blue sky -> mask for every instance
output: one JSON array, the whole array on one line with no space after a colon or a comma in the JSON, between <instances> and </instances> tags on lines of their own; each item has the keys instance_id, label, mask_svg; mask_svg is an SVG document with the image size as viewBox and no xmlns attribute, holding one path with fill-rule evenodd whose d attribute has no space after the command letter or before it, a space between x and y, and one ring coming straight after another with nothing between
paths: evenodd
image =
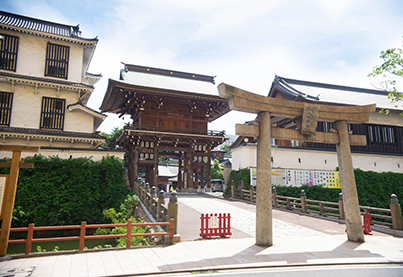
<instances>
[{"instance_id":1,"label":"blue sky","mask_svg":"<svg viewBox=\"0 0 403 277\"><path fill-rule=\"evenodd\" d=\"M89 72L102 73L103 78L96 86L88 105L95 110L99 108L106 90L108 78L117 79L123 62L133 64L216 76L216 84L224 82L255 93L267 95L275 74L284 77L319 82L367 88L373 88L373 81L367 77L373 66L380 64L379 53L387 48L401 47L403 32L403 1L319 0L291 0L287 1L263 0L127 0L63 0L0 0L0 10L71 25L79 24L83 37L99 37L99 42ZM235 134L234 125L255 118L250 114L231 112L209 125L210 130L225 130L230 134ZM111 114L98 130L109 132L115 126L122 126L124 121Z\"/></svg>"}]
</instances>

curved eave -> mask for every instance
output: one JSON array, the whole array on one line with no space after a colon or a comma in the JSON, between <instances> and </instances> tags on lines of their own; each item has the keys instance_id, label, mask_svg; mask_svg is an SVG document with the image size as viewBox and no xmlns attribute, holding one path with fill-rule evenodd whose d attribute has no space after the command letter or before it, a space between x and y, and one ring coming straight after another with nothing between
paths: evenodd
<instances>
[{"instance_id":1,"label":"curved eave","mask_svg":"<svg viewBox=\"0 0 403 277\"><path fill-rule=\"evenodd\" d=\"M0 24L0 29L8 30L16 32L34 35L41 37L47 38L74 43L82 45L95 45L97 44L99 40L97 37L93 38L85 38L74 36L66 36L54 34L51 33L38 31L14 26L1 23Z\"/></svg>"},{"instance_id":2,"label":"curved eave","mask_svg":"<svg viewBox=\"0 0 403 277\"><path fill-rule=\"evenodd\" d=\"M187 98L197 100L227 102L227 100L217 95L217 96L206 94L185 92L172 90L152 88L134 85L110 79L109 79L107 91L103 100L100 110L103 112L115 113L119 112L120 108L124 103L126 101L124 97L124 90L131 91L138 91L142 92L155 94L181 98ZM230 111L228 107L228 109L220 115L209 121L211 121L225 114Z\"/></svg>"}]
</instances>

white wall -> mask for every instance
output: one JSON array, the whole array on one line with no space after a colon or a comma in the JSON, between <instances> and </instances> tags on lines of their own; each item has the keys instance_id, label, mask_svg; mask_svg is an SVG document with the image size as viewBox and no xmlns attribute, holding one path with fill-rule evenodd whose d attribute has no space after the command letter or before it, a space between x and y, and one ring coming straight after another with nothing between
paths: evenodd
<instances>
[{"instance_id":1,"label":"white wall","mask_svg":"<svg viewBox=\"0 0 403 277\"><path fill-rule=\"evenodd\" d=\"M310 150L306 150L295 148L291 149L287 148L272 148L272 155L273 159L272 168L287 168L313 170L335 170L338 165L337 156L337 152ZM352 153L353 167L368 171L383 172L390 171L399 173L403 173L403 156L364 154ZM233 160L232 169L237 170L241 168L254 167L256 166L256 147L242 146L232 150L232 158Z\"/></svg>"},{"instance_id":2,"label":"white wall","mask_svg":"<svg viewBox=\"0 0 403 277\"><path fill-rule=\"evenodd\" d=\"M64 41L27 34L14 32L6 30L2 30L2 33L17 37L19 37L17 64L16 73L24 75L40 77L44 77L47 43L49 42L54 44L66 46L70 47L68 71L68 81L80 83L81 81L81 77L83 57L83 46L75 43L69 43ZM46 77L57 80L66 80L61 78L60 78Z\"/></svg>"}]
</instances>

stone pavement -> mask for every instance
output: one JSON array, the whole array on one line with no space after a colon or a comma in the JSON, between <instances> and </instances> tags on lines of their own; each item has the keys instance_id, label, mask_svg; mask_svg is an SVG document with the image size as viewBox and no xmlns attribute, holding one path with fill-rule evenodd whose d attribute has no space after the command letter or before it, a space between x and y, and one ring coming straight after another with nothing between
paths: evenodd
<instances>
[{"instance_id":1,"label":"stone pavement","mask_svg":"<svg viewBox=\"0 0 403 277\"><path fill-rule=\"evenodd\" d=\"M179 215L182 226L178 226L179 232L183 232L192 229L191 236L197 238L200 230L200 225L195 223L195 217L200 217L200 212L206 212L210 209L222 209L216 212L230 212L234 215L232 239L192 240L186 240L171 246L159 246L125 249L104 249L95 251L62 253L64 252L42 254L16 257L10 260L4 260L0 262L0 276L68 276L133 276L146 274L167 273L199 272L241 268L274 267L320 265L395 263L403 264L403 239L375 232L373 236L365 236L366 242L361 244L347 241L347 237L344 231L346 225L329 221L281 211L273 210L273 216L276 222L274 229L274 245L270 247L260 247L255 245L254 230L254 205L237 201L213 198L207 198L201 199L194 194L189 196L180 195L178 203L188 210Z\"/></svg>"}]
</instances>

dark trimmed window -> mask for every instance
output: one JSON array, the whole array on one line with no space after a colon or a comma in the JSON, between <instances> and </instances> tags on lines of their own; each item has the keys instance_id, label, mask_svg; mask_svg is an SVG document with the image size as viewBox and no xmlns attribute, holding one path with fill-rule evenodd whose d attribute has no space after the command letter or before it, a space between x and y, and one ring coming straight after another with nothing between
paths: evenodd
<instances>
[{"instance_id":1,"label":"dark trimmed window","mask_svg":"<svg viewBox=\"0 0 403 277\"><path fill-rule=\"evenodd\" d=\"M10 125L11 113L12 102L13 98L13 94L12 93L4 92L0 92L0 125L4 125L8 126Z\"/></svg>"},{"instance_id":2,"label":"dark trimmed window","mask_svg":"<svg viewBox=\"0 0 403 277\"><path fill-rule=\"evenodd\" d=\"M0 69L10 70L15 72L16 70L18 47L19 38L17 37L1 34L2 38L3 37L0 41Z\"/></svg>"},{"instance_id":3,"label":"dark trimmed window","mask_svg":"<svg viewBox=\"0 0 403 277\"><path fill-rule=\"evenodd\" d=\"M369 125L368 127L368 131L369 141L372 143L396 143L395 133L395 128L390 126L378 125Z\"/></svg>"},{"instance_id":4,"label":"dark trimmed window","mask_svg":"<svg viewBox=\"0 0 403 277\"><path fill-rule=\"evenodd\" d=\"M42 102L42 110L41 115L40 128L49 129L63 130L65 110L65 106L66 100L62 99L55 98L43 97Z\"/></svg>"},{"instance_id":5,"label":"dark trimmed window","mask_svg":"<svg viewBox=\"0 0 403 277\"><path fill-rule=\"evenodd\" d=\"M48 43L47 46L46 59L45 72L45 76L57 77L67 79L68 66L69 58L69 47L65 46Z\"/></svg>"},{"instance_id":6,"label":"dark trimmed window","mask_svg":"<svg viewBox=\"0 0 403 277\"><path fill-rule=\"evenodd\" d=\"M322 122L323 126L323 132L330 132L331 129L335 129L333 130L337 129L335 128L335 124L334 123L326 122ZM351 124L347 124L347 130L348 132L351 131Z\"/></svg>"}]
</instances>

